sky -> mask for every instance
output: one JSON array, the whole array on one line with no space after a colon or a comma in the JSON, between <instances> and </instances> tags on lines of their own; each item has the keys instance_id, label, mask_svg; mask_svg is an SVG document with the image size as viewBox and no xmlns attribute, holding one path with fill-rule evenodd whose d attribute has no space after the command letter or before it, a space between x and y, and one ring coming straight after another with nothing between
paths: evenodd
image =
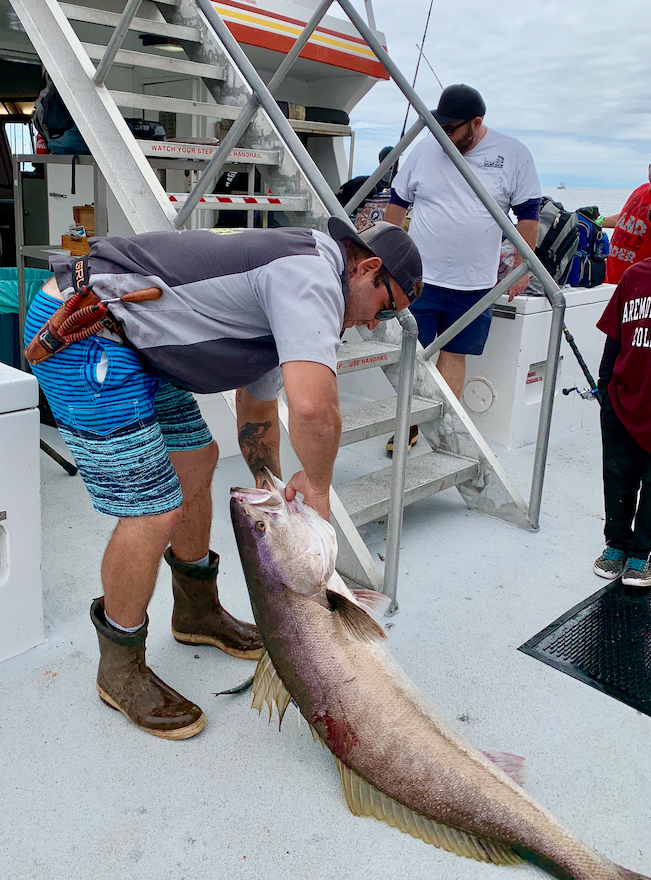
<instances>
[{"instance_id":1,"label":"sky","mask_svg":"<svg viewBox=\"0 0 651 880\"><path fill-rule=\"evenodd\" d=\"M651 54L649 47L651 4L648 0L627 0L616 4L599 0L434 0L423 53L444 86L462 81L480 90L487 106L486 125L521 140L532 152L542 185L563 182L568 186L635 187L645 181L651 156ZM408 102L394 83L378 82L351 112L351 123L356 133L354 174L368 174L376 167L379 148L398 142ZM385 33L389 54L411 84L431 0L372 0L378 29ZM429 107L436 107L441 89L426 62L422 60L415 89ZM412 109L408 126L417 118Z\"/></svg>"}]
</instances>

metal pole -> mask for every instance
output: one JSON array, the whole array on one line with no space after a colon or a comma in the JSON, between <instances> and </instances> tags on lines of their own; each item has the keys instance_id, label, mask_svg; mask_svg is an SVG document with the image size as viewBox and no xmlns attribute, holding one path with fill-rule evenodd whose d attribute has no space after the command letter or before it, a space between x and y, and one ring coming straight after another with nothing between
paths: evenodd
<instances>
[{"instance_id":1,"label":"metal pole","mask_svg":"<svg viewBox=\"0 0 651 880\"><path fill-rule=\"evenodd\" d=\"M250 164L248 168L247 191L249 196L253 196L255 192L255 166ZM254 224L254 210L247 210L247 228L253 228Z\"/></svg>"},{"instance_id":2,"label":"metal pole","mask_svg":"<svg viewBox=\"0 0 651 880\"><path fill-rule=\"evenodd\" d=\"M348 171L348 179L352 179L353 175L354 153L355 137L355 133L351 128L350 139L349 164Z\"/></svg>"},{"instance_id":3,"label":"metal pole","mask_svg":"<svg viewBox=\"0 0 651 880\"><path fill-rule=\"evenodd\" d=\"M118 51L119 51L129 31L131 24L137 13L141 4L141 0L128 0L119 22L112 34L102 58L99 63L93 78L93 83L97 86L103 85L107 75L113 63Z\"/></svg>"},{"instance_id":4,"label":"metal pole","mask_svg":"<svg viewBox=\"0 0 651 880\"><path fill-rule=\"evenodd\" d=\"M424 122L419 118L399 142L384 159L373 173L353 196L343 209L350 215L366 197L371 190L384 175L385 171L392 167L406 148L417 136L422 131L425 126Z\"/></svg>"},{"instance_id":5,"label":"metal pole","mask_svg":"<svg viewBox=\"0 0 651 880\"><path fill-rule=\"evenodd\" d=\"M25 259L23 254L24 240L24 213L21 163L14 156L12 160L14 195L15 242L16 253L18 312L20 367L23 371L27 371L27 365L24 355L24 332L26 317Z\"/></svg>"},{"instance_id":6,"label":"metal pole","mask_svg":"<svg viewBox=\"0 0 651 880\"><path fill-rule=\"evenodd\" d=\"M415 319L408 309L404 309L397 316L402 328L402 341L396 415L396 423L392 464L383 591L391 600L387 615L395 614L398 610L397 595L397 586L401 536L403 519L409 427L418 337L418 327Z\"/></svg>"},{"instance_id":7,"label":"metal pole","mask_svg":"<svg viewBox=\"0 0 651 880\"><path fill-rule=\"evenodd\" d=\"M290 150L295 161L330 214L350 222L348 217L310 155L272 97L267 87L251 63L214 8L210 0L197 0L197 4L216 33L220 40L250 86L264 110Z\"/></svg>"},{"instance_id":8,"label":"metal pole","mask_svg":"<svg viewBox=\"0 0 651 880\"><path fill-rule=\"evenodd\" d=\"M559 356L564 320L564 307L552 308L552 316L551 329L544 375L543 391L540 412L529 506L529 518L533 528L538 529L546 458L548 449L554 396L558 371Z\"/></svg>"},{"instance_id":9,"label":"metal pole","mask_svg":"<svg viewBox=\"0 0 651 880\"><path fill-rule=\"evenodd\" d=\"M496 300L526 274L530 271L524 262L517 267L505 278L489 291L484 296L445 331L436 338L423 352L424 359L429 359L475 319L489 306L493 304Z\"/></svg>"},{"instance_id":10,"label":"metal pole","mask_svg":"<svg viewBox=\"0 0 651 880\"><path fill-rule=\"evenodd\" d=\"M209 0L197 0L198 4L227 50L234 55L224 38L223 29L251 68L262 87L259 91L258 84L254 84L237 59L235 60L253 91L216 152L208 164L175 218L174 225L177 229L183 226L196 206L223 166L232 148L236 146L261 105L266 107L259 95L268 94L271 103L282 119L286 121L276 102L271 99L271 94L284 79L315 29L334 0L323 0L288 54L266 87L242 51L238 43L233 39ZM287 122L288 127L301 147L300 142Z\"/></svg>"},{"instance_id":11,"label":"metal pole","mask_svg":"<svg viewBox=\"0 0 651 880\"><path fill-rule=\"evenodd\" d=\"M98 237L104 237L108 235L107 196L106 181L100 170L98 165L94 162L93 170L94 204L95 234Z\"/></svg>"}]
</instances>

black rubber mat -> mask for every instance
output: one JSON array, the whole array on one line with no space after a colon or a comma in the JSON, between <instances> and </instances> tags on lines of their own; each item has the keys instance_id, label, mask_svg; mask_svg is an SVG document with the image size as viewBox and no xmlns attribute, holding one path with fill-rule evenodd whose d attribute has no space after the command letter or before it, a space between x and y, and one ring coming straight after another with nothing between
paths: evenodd
<instances>
[{"instance_id":1,"label":"black rubber mat","mask_svg":"<svg viewBox=\"0 0 651 880\"><path fill-rule=\"evenodd\" d=\"M567 612L519 648L523 652L627 704L645 714L651 715L651 591L624 587L618 579Z\"/></svg>"}]
</instances>

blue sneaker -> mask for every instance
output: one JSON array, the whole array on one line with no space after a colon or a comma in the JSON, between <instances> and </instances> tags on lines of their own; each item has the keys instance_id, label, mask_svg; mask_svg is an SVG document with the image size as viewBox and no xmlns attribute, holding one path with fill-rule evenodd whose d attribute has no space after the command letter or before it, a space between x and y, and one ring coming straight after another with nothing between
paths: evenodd
<instances>
[{"instance_id":1,"label":"blue sneaker","mask_svg":"<svg viewBox=\"0 0 651 880\"><path fill-rule=\"evenodd\" d=\"M626 560L626 555L624 551L607 546L601 555L595 562L593 568L593 572L599 576L611 580L616 578L624 571Z\"/></svg>"},{"instance_id":2,"label":"blue sneaker","mask_svg":"<svg viewBox=\"0 0 651 880\"><path fill-rule=\"evenodd\" d=\"M651 565L647 559L631 557L626 560L626 566L622 576L622 584L629 586L646 588L651 586Z\"/></svg>"}]
</instances>

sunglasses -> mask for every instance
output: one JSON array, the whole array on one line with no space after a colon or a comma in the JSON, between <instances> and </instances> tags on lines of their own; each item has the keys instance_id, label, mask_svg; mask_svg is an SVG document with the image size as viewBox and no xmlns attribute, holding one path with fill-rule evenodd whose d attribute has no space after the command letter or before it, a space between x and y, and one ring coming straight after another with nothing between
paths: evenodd
<instances>
[{"instance_id":1,"label":"sunglasses","mask_svg":"<svg viewBox=\"0 0 651 880\"><path fill-rule=\"evenodd\" d=\"M382 275L382 280L386 288L391 304L392 308L388 309L384 309L375 314L375 319L381 321L388 321L397 316L397 310L393 294L389 283L386 276Z\"/></svg>"},{"instance_id":2,"label":"sunglasses","mask_svg":"<svg viewBox=\"0 0 651 880\"><path fill-rule=\"evenodd\" d=\"M456 124L452 124L442 125L441 127L445 134L449 136L462 127L467 124L471 120L465 120Z\"/></svg>"}]
</instances>

